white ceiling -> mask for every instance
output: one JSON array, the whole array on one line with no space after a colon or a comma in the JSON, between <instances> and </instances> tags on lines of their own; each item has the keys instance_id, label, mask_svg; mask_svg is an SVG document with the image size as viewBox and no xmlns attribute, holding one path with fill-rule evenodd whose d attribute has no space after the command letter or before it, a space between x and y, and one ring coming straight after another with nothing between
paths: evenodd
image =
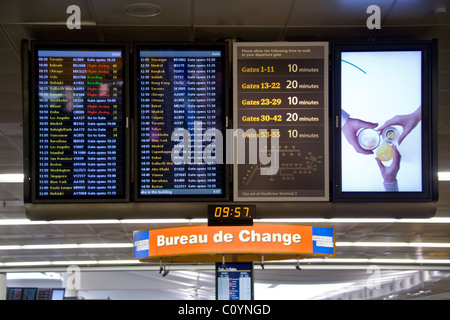
<instances>
[{"instance_id":1,"label":"white ceiling","mask_svg":"<svg viewBox=\"0 0 450 320\"><path fill-rule=\"evenodd\" d=\"M134 2L127 0L38 0L1 0L0 7L0 173L23 173L22 161L23 149L20 46L21 39L36 40L131 41L194 41L234 38L244 41L279 41L384 40L439 39L439 119L438 123L439 143L439 171L450 171L450 14L434 15L435 8L444 4L450 11L450 0L418 0L414 1L394 0L318 0L312 1L290 0L168 0L136 1L155 3L163 8L163 14L150 18L136 18L123 15L121 7ZM323 222L336 227L336 242L383 242L386 246L372 247L355 247L341 246L337 248L337 259L381 259L450 260L450 248L388 246L394 242L450 243L450 228L448 223L348 222ZM167 224L131 223L116 223L50 224L0 225L0 245L108 243L131 243L133 231L145 228L163 227ZM353 264L346 260L335 265L345 270L320 269L323 263L311 263L310 268L298 273L293 262L287 270L277 265L255 272L259 288L268 283L274 288L278 285L294 284L360 282L368 278L364 264L357 272L351 270ZM74 261L129 260L132 255L131 248L101 248L93 249L30 249L0 250L0 270L19 271L18 267L5 267L5 263L40 261ZM25 219L22 183L0 183L0 219ZM428 268L442 271L427 280L424 296L450 299L450 288L448 281L450 263L423 264ZM440 198L437 208L437 217L450 217L450 182L440 182ZM382 19L381 30L368 30L366 26L367 7L373 4L380 5ZM70 30L66 27L67 7L75 4L81 8L81 30ZM189 297L169 286L162 296L176 299ZM159 277L156 266L153 270L135 274L143 278ZM418 286L399 298L417 298ZM418 263L400 268L417 270L422 267ZM205 287L214 288L213 277L205 277L208 281ZM399 268L381 263L383 270ZM172 280L182 284L184 280L179 277ZM155 298L159 291L154 291L149 297ZM140 266L127 266L139 270ZM388 290L384 298L393 293ZM354 297L359 298L353 287ZM199 298L211 298L210 294ZM42 270L53 266L42 266Z\"/></svg>"}]
</instances>

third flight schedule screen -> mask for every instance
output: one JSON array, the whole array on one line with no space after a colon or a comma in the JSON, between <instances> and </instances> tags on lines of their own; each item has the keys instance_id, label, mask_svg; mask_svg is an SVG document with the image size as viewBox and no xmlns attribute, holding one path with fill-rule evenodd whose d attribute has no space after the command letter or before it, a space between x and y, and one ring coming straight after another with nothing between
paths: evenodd
<instances>
[{"instance_id":1,"label":"third flight schedule screen","mask_svg":"<svg viewBox=\"0 0 450 320\"><path fill-rule=\"evenodd\" d=\"M203 196L209 197L224 196L224 165L215 159L216 151L224 146L217 140L224 127L224 84L225 56L222 46L209 48L175 47L166 48L158 46L151 48L142 48L138 50L137 67L137 107L136 114L138 121L137 132L138 140L137 157L138 179L136 194L137 198Z\"/></svg>"}]
</instances>

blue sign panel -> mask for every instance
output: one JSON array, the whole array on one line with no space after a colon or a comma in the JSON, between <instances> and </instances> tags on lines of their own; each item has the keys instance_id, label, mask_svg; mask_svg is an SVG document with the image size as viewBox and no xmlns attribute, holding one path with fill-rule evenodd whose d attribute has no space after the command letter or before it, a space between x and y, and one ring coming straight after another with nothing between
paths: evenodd
<instances>
[{"instance_id":1,"label":"blue sign panel","mask_svg":"<svg viewBox=\"0 0 450 320\"><path fill-rule=\"evenodd\" d=\"M313 251L313 253L324 254L335 254L334 243L334 229L326 227L314 227L313 225L312 229Z\"/></svg>"},{"instance_id":2,"label":"blue sign panel","mask_svg":"<svg viewBox=\"0 0 450 320\"><path fill-rule=\"evenodd\" d=\"M134 258L141 258L148 257L149 255L149 231L143 231L139 232L135 232L134 235Z\"/></svg>"}]
</instances>

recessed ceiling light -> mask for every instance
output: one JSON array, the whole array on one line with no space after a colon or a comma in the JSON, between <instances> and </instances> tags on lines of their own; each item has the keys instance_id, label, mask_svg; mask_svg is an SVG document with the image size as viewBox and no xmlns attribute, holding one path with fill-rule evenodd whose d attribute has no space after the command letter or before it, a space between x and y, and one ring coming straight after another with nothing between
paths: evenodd
<instances>
[{"instance_id":1,"label":"recessed ceiling light","mask_svg":"<svg viewBox=\"0 0 450 320\"><path fill-rule=\"evenodd\" d=\"M135 4L131 4L124 6L121 11L130 16L136 17L140 17L144 18L149 17L154 17L161 14L164 10L159 6L154 4L146 3L133 3Z\"/></svg>"},{"instance_id":2,"label":"recessed ceiling light","mask_svg":"<svg viewBox=\"0 0 450 320\"><path fill-rule=\"evenodd\" d=\"M0 174L0 183L20 183L24 181L24 175L22 174Z\"/></svg>"},{"instance_id":3,"label":"recessed ceiling light","mask_svg":"<svg viewBox=\"0 0 450 320\"><path fill-rule=\"evenodd\" d=\"M450 172L438 172L438 180L441 181L450 181Z\"/></svg>"}]
</instances>

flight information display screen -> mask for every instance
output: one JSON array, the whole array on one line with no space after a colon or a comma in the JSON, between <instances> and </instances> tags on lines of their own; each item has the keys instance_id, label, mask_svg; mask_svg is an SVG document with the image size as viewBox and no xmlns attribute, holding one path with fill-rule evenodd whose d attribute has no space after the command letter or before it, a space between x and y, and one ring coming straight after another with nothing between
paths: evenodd
<instances>
[{"instance_id":1,"label":"flight information display screen","mask_svg":"<svg viewBox=\"0 0 450 320\"><path fill-rule=\"evenodd\" d=\"M78 201L82 200L95 201L125 200L128 195L126 160L126 97L125 93L126 73L126 60L127 50L125 46L82 46L54 47L35 44L32 51L32 81L33 93L32 118L33 134L32 147L34 158L32 164L32 187L33 201Z\"/></svg>"},{"instance_id":2,"label":"flight information display screen","mask_svg":"<svg viewBox=\"0 0 450 320\"><path fill-rule=\"evenodd\" d=\"M243 262L241 263L227 263L224 265L221 263L216 263L216 300L253 300L253 264L250 262Z\"/></svg>"},{"instance_id":3,"label":"flight information display screen","mask_svg":"<svg viewBox=\"0 0 450 320\"><path fill-rule=\"evenodd\" d=\"M224 45L200 46L186 45L172 46L137 46L136 77L137 96L135 117L137 122L137 180L134 198L195 197L223 197L225 193L225 167L223 159L224 140L222 134L225 124L225 64L226 58Z\"/></svg>"}]
</instances>

